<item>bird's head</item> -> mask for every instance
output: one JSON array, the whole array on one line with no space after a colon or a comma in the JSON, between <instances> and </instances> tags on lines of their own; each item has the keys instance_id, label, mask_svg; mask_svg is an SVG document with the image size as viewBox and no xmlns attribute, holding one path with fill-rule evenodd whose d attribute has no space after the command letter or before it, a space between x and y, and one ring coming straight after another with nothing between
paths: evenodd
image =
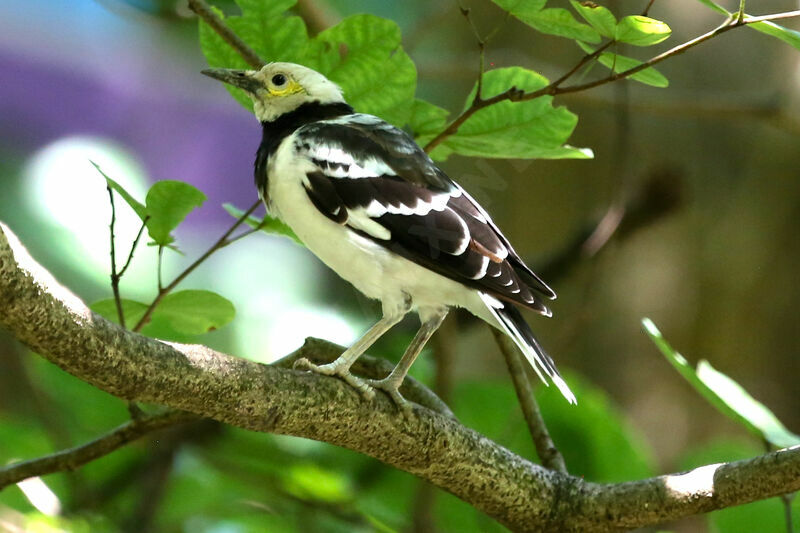
<instances>
[{"instance_id":1,"label":"bird's head","mask_svg":"<svg viewBox=\"0 0 800 533\"><path fill-rule=\"evenodd\" d=\"M254 102L254 112L259 121L269 122L286 113L293 111L305 103L316 102L324 104L345 102L341 89L321 74L309 68L293 63L278 62L267 64L259 70L209 69L201 71L206 75L244 90Z\"/></svg>"}]
</instances>

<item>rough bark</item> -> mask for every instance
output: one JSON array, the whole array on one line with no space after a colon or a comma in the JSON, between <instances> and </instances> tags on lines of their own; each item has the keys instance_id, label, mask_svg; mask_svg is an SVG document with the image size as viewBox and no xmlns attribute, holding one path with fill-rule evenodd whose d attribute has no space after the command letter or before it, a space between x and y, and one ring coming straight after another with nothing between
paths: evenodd
<instances>
[{"instance_id":1,"label":"rough bark","mask_svg":"<svg viewBox=\"0 0 800 533\"><path fill-rule=\"evenodd\" d=\"M0 223L0 325L34 351L75 376L118 397L133 401L154 402L251 430L293 435L326 442L361 452L427 480L486 513L515 531L613 531L633 528L800 490L800 447L783 450L748 460L702 467L691 472L619 484L599 485L530 463L446 415L417 406L412 417L404 418L383 394L370 403L340 380L278 366L267 366L214 351L204 346L160 342L122 329L90 311L85 304L36 263L9 229ZM315 356L332 348L319 341L306 344L296 356Z\"/></svg>"}]
</instances>

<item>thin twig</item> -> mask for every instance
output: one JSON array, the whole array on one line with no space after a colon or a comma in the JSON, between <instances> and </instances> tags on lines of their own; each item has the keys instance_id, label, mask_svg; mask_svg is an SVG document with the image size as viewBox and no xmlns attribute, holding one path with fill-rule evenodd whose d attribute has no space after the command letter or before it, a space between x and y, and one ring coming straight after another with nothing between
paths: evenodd
<instances>
[{"instance_id":1,"label":"thin twig","mask_svg":"<svg viewBox=\"0 0 800 533\"><path fill-rule=\"evenodd\" d=\"M745 14L745 6L746 0L740 0L739 7L737 14L737 22L741 24L744 18Z\"/></svg>"},{"instance_id":2,"label":"thin twig","mask_svg":"<svg viewBox=\"0 0 800 533\"><path fill-rule=\"evenodd\" d=\"M120 294L119 287L120 274L117 273L116 265L115 242L115 229L116 215L113 191L110 185L106 184L111 207L111 218L109 227L110 237L110 254L111 270L110 277L112 290L119 323L124 329L125 325L125 321Z\"/></svg>"},{"instance_id":3,"label":"thin twig","mask_svg":"<svg viewBox=\"0 0 800 533\"><path fill-rule=\"evenodd\" d=\"M189 8L201 18L234 49L238 52L245 61L251 66L257 69L261 68L265 63L252 48L251 48L228 27L223 21L204 0L188 0Z\"/></svg>"},{"instance_id":4,"label":"thin twig","mask_svg":"<svg viewBox=\"0 0 800 533\"><path fill-rule=\"evenodd\" d=\"M533 391L518 350L509 337L496 328L491 328L497 343L504 357L515 388L516 393L538 455L543 465L547 468L567 474L567 469L563 457L556 447L548 432L537 403L533 395Z\"/></svg>"},{"instance_id":5,"label":"thin twig","mask_svg":"<svg viewBox=\"0 0 800 533\"><path fill-rule=\"evenodd\" d=\"M199 418L198 416L187 412L171 410L167 412L148 416L139 419L126 422L105 435L78 447L60 451L50 455L31 460L13 464L0 468L0 491L7 486L29 478L62 471L73 470L93 460L106 455L128 443L139 438L148 433L170 426Z\"/></svg>"},{"instance_id":6,"label":"thin twig","mask_svg":"<svg viewBox=\"0 0 800 533\"><path fill-rule=\"evenodd\" d=\"M755 17L749 17L739 20L729 17L718 27L708 32L658 55L634 67L591 82L564 87L560 86L564 77L541 88L527 93L513 87L493 97L475 102L457 117L439 134L426 144L424 150L428 153L446 139L456 133L463 123L479 110L503 101L510 101L514 102L531 100L546 95L552 96L583 91L612 82L627 78L666 59L680 54L697 45L732 29L755 23L796 17L800 16L800 10L779 13ZM578 68L588 60L585 56L577 66Z\"/></svg>"},{"instance_id":7,"label":"thin twig","mask_svg":"<svg viewBox=\"0 0 800 533\"><path fill-rule=\"evenodd\" d=\"M129 254L125 263L121 270L119 271L118 276L120 278L122 277L128 268L131 263L136 248L146 226L146 224L150 217L148 214L143 221L141 226L132 244Z\"/></svg>"},{"instance_id":8,"label":"thin twig","mask_svg":"<svg viewBox=\"0 0 800 533\"><path fill-rule=\"evenodd\" d=\"M641 15L644 16L648 16L649 11L654 3L656 1L654 0L649 0L649 1L647 5L643 11Z\"/></svg>"},{"instance_id":9,"label":"thin twig","mask_svg":"<svg viewBox=\"0 0 800 533\"><path fill-rule=\"evenodd\" d=\"M157 285L159 293L163 291L162 272L163 256L164 246L160 245L158 248L157 257Z\"/></svg>"},{"instance_id":10,"label":"thin twig","mask_svg":"<svg viewBox=\"0 0 800 533\"><path fill-rule=\"evenodd\" d=\"M152 314L165 296L211 255L216 251L230 244L235 241L227 238L260 206L261 202L259 199L240 217L236 221L214 244L196 260L179 274L178 274L174 280L167 285L162 287L159 281L159 290L156 296L147 309L132 331L137 332L141 330L151 318Z\"/></svg>"}]
</instances>

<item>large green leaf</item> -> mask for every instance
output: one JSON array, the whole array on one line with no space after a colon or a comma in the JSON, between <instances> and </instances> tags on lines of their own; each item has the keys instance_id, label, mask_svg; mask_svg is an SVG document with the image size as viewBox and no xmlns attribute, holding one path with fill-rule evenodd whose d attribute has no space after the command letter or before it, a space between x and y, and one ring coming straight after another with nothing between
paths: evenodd
<instances>
[{"instance_id":1,"label":"large green leaf","mask_svg":"<svg viewBox=\"0 0 800 533\"><path fill-rule=\"evenodd\" d=\"M392 21L371 15L363 14L348 17L335 26L320 33L315 39L303 63L321 72L341 87L348 102L360 112L374 114L399 126L405 125L410 115L416 84L416 69L413 62L401 47L401 29Z\"/></svg>"},{"instance_id":2,"label":"large green leaf","mask_svg":"<svg viewBox=\"0 0 800 533\"><path fill-rule=\"evenodd\" d=\"M614 38L617 21L611 11L604 7L590 2L584 3L574 0L570 0L573 7L589 24L603 36L609 38Z\"/></svg>"},{"instance_id":3,"label":"large green leaf","mask_svg":"<svg viewBox=\"0 0 800 533\"><path fill-rule=\"evenodd\" d=\"M598 58L599 62L616 73L624 72L642 64L641 61L621 55L608 52L602 52ZM667 78L653 67L648 67L627 77L631 79L655 87L664 88L668 86L669 82ZM578 41L577 44L587 53L591 54L595 50L590 46Z\"/></svg>"},{"instance_id":4,"label":"large green leaf","mask_svg":"<svg viewBox=\"0 0 800 533\"><path fill-rule=\"evenodd\" d=\"M413 104L408 122L408 124L418 144L422 147L445 128L447 124L447 119L449 112L445 109L428 102L420 99L416 99Z\"/></svg>"},{"instance_id":5,"label":"large green leaf","mask_svg":"<svg viewBox=\"0 0 800 533\"><path fill-rule=\"evenodd\" d=\"M440 158L450 152L472 156L500 158L592 158L591 150L575 148L564 144L577 124L577 116L562 107L552 107L552 96L543 96L532 100L520 102L504 101L487 107L478 111L462 124L457 133L448 138L434 150L432 155ZM528 92L546 86L549 81L538 73L518 67L510 67L486 72L483 79L482 98L490 98L513 87ZM472 103L477 88L476 84L466 101L465 109Z\"/></svg>"},{"instance_id":6,"label":"large green leaf","mask_svg":"<svg viewBox=\"0 0 800 533\"><path fill-rule=\"evenodd\" d=\"M302 19L297 16L287 16L287 10L296 4L296 0L236 0L242 11L242 16L231 16L224 19L226 24L266 62L285 61L303 63L309 41L306 28ZM201 48L210 67L252 69L237 52L200 18L199 36ZM252 102L243 90L225 84L226 89L246 108L252 109ZM222 12L215 9L216 13L222 17Z\"/></svg>"},{"instance_id":7,"label":"large green leaf","mask_svg":"<svg viewBox=\"0 0 800 533\"><path fill-rule=\"evenodd\" d=\"M119 184L108 176L94 161L90 161L95 168L105 179L109 187L120 195L139 217L143 222L147 215L145 206L138 201L131 195Z\"/></svg>"},{"instance_id":8,"label":"large green leaf","mask_svg":"<svg viewBox=\"0 0 800 533\"><path fill-rule=\"evenodd\" d=\"M219 328L230 322L235 317L235 309L232 303L220 295L210 291L200 290L184 290L166 295L152 314L147 325L142 328L142 334L153 337L183 340L185 335L200 335ZM127 326L132 327L139 322L149 305L134 300L122 299L121 303ZM106 299L94 303L90 306L92 310L114 323L119 323L114 299Z\"/></svg>"},{"instance_id":9,"label":"large green leaf","mask_svg":"<svg viewBox=\"0 0 800 533\"><path fill-rule=\"evenodd\" d=\"M245 222L249 226L253 228L257 228L265 233L281 235L288 237L299 244L303 244L293 231L284 223L277 218L273 218L267 215L262 219L249 215ZM222 206L230 215L237 219L244 215L244 211L235 207L231 204L226 203Z\"/></svg>"},{"instance_id":10,"label":"large green leaf","mask_svg":"<svg viewBox=\"0 0 800 533\"><path fill-rule=\"evenodd\" d=\"M171 233L195 207L202 205L206 198L205 194L187 183L171 180L165 180L155 183L149 190L146 197L146 211L148 218L146 223L149 235L155 243L161 246L166 246L175 241Z\"/></svg>"},{"instance_id":11,"label":"large green leaf","mask_svg":"<svg viewBox=\"0 0 800 533\"><path fill-rule=\"evenodd\" d=\"M800 437L789 431L768 408L756 400L735 381L715 369L704 359L699 362L696 370L692 369L684 357L671 347L651 320L646 318L641 321L646 332L662 353L683 377L705 398L722 413L736 421L761 438L777 447L781 448L800 444Z\"/></svg>"},{"instance_id":12,"label":"large green leaf","mask_svg":"<svg viewBox=\"0 0 800 533\"><path fill-rule=\"evenodd\" d=\"M588 25L577 21L570 11L562 8L545 8L546 0L491 0L496 4L524 23L545 34L554 35L596 43L600 41L600 37L597 31Z\"/></svg>"},{"instance_id":13,"label":"large green leaf","mask_svg":"<svg viewBox=\"0 0 800 533\"><path fill-rule=\"evenodd\" d=\"M650 46L661 42L668 38L671 34L671 29L667 24L661 21L640 15L635 15L622 18L617 24L614 38L618 41L637 46Z\"/></svg>"}]
</instances>

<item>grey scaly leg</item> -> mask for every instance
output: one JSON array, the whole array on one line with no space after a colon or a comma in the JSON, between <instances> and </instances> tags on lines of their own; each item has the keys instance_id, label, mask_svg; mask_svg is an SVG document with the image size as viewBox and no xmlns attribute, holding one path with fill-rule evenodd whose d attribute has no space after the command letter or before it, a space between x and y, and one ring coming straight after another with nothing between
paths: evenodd
<instances>
[{"instance_id":1,"label":"grey scaly leg","mask_svg":"<svg viewBox=\"0 0 800 533\"><path fill-rule=\"evenodd\" d=\"M446 307L435 312L423 323L399 362L386 378L379 380L366 380L367 384L374 388L384 390L407 417L411 412L411 404L400 395L399 389L412 364L427 342L439 327L449 311Z\"/></svg>"},{"instance_id":2,"label":"grey scaly leg","mask_svg":"<svg viewBox=\"0 0 800 533\"><path fill-rule=\"evenodd\" d=\"M384 334L395 325L400 322L410 309L411 305L410 298L406 298L402 305L389 307L384 306L384 316L351 346L340 355L337 359L330 363L321 365L312 364L307 358L298 359L293 366L297 369L307 369L320 374L339 377L358 390L368 399L374 398L375 393L373 389L365 380L354 375L349 370L353 363Z\"/></svg>"}]
</instances>

